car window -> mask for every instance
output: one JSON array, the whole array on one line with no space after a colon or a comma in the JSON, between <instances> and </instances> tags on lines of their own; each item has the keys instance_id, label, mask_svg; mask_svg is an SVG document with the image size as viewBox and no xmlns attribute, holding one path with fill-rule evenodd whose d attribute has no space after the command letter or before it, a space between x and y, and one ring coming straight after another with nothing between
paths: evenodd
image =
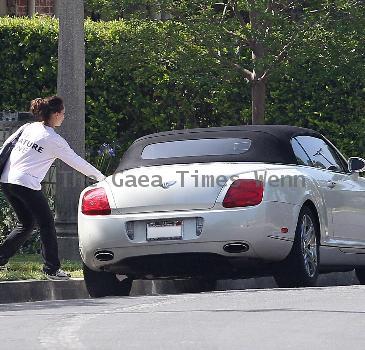
<instances>
[{"instance_id":1,"label":"car window","mask_svg":"<svg viewBox=\"0 0 365 350\"><path fill-rule=\"evenodd\" d=\"M231 155L240 154L247 152L251 145L251 139L229 138L222 138L220 139L207 139L183 140L164 142L147 145L143 150L141 155L142 159L156 159L197 156Z\"/></svg>"},{"instance_id":2,"label":"car window","mask_svg":"<svg viewBox=\"0 0 365 350\"><path fill-rule=\"evenodd\" d=\"M348 163L346 159L348 159L338 151L335 146L331 144L332 143L328 141L329 146L332 151L332 153L336 155L336 159L341 163L342 167L343 170L348 173L349 172L348 167Z\"/></svg>"},{"instance_id":3,"label":"car window","mask_svg":"<svg viewBox=\"0 0 365 350\"><path fill-rule=\"evenodd\" d=\"M346 172L334 149L327 144L324 140L314 137L310 136L298 136L294 139L302 146L303 149L308 155L314 167L325 169L337 172Z\"/></svg>"},{"instance_id":4,"label":"car window","mask_svg":"<svg viewBox=\"0 0 365 350\"><path fill-rule=\"evenodd\" d=\"M312 162L309 157L307 153L304 150L300 143L295 138L291 140L291 144L298 163L300 165L304 165L313 166Z\"/></svg>"}]
</instances>

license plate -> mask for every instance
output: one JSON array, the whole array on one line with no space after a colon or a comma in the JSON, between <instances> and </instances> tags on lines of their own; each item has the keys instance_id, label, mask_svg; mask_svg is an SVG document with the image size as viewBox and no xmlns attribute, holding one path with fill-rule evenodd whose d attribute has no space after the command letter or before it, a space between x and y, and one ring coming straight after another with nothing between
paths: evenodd
<instances>
[{"instance_id":1,"label":"license plate","mask_svg":"<svg viewBox=\"0 0 365 350\"><path fill-rule=\"evenodd\" d=\"M183 231L183 220L162 220L160 221L147 222L147 240L169 240L182 239Z\"/></svg>"}]
</instances>

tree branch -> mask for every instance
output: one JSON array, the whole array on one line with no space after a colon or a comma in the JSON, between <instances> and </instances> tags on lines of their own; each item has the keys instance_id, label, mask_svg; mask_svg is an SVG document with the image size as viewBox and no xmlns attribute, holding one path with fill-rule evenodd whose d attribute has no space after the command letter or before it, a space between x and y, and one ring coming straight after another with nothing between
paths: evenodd
<instances>
[{"instance_id":1,"label":"tree branch","mask_svg":"<svg viewBox=\"0 0 365 350\"><path fill-rule=\"evenodd\" d=\"M224 8L220 22L220 24L222 24L224 19L229 5L229 1L225 4Z\"/></svg>"},{"instance_id":2,"label":"tree branch","mask_svg":"<svg viewBox=\"0 0 365 350\"><path fill-rule=\"evenodd\" d=\"M242 27L245 27L246 25L246 23L238 8L238 5L236 0L232 1L228 1L228 2L231 6L233 10L235 15L239 21Z\"/></svg>"},{"instance_id":3,"label":"tree branch","mask_svg":"<svg viewBox=\"0 0 365 350\"><path fill-rule=\"evenodd\" d=\"M285 3L281 1L281 2L273 0L267 0L267 5L265 11L266 13L273 12L282 12L288 9L293 7L295 3L294 1L291 1L286 4Z\"/></svg>"},{"instance_id":4,"label":"tree branch","mask_svg":"<svg viewBox=\"0 0 365 350\"><path fill-rule=\"evenodd\" d=\"M224 27L223 26L223 30L228 34L240 40L244 46L252 49L253 47L253 42L250 40L244 37L237 33L233 32L229 30Z\"/></svg>"},{"instance_id":5,"label":"tree branch","mask_svg":"<svg viewBox=\"0 0 365 350\"><path fill-rule=\"evenodd\" d=\"M251 71L245 68L244 68L238 64L225 59L222 60L222 57L218 54L220 53L215 52L212 48L208 47L208 50L214 58L218 60L222 66L233 68L237 71L238 71L245 76L244 77L250 81L250 82L253 81L254 75Z\"/></svg>"},{"instance_id":6,"label":"tree branch","mask_svg":"<svg viewBox=\"0 0 365 350\"><path fill-rule=\"evenodd\" d=\"M248 79L250 82L253 81L254 77L253 78L253 73L247 69L239 66L240 65L238 65L246 79Z\"/></svg>"},{"instance_id":7,"label":"tree branch","mask_svg":"<svg viewBox=\"0 0 365 350\"><path fill-rule=\"evenodd\" d=\"M225 60L222 62L220 62L223 66L233 68L240 73L248 80L251 82L253 81L254 77L254 73L247 69L243 67L238 64L233 62L230 60Z\"/></svg>"},{"instance_id":8,"label":"tree branch","mask_svg":"<svg viewBox=\"0 0 365 350\"><path fill-rule=\"evenodd\" d=\"M268 67L258 79L260 81L265 80L274 68L275 68L286 58L288 53L287 50L293 43L294 39L293 41L289 41L283 48L280 52L275 58L273 63Z\"/></svg>"},{"instance_id":9,"label":"tree branch","mask_svg":"<svg viewBox=\"0 0 365 350\"><path fill-rule=\"evenodd\" d=\"M253 73L249 70L240 66L239 64L228 61L227 60L228 65L235 69L241 73L242 73L244 77L250 81L250 82L253 81Z\"/></svg>"},{"instance_id":10,"label":"tree branch","mask_svg":"<svg viewBox=\"0 0 365 350\"><path fill-rule=\"evenodd\" d=\"M274 9L274 1L272 0L268 0L267 6L265 12L268 13L272 12Z\"/></svg>"}]
</instances>

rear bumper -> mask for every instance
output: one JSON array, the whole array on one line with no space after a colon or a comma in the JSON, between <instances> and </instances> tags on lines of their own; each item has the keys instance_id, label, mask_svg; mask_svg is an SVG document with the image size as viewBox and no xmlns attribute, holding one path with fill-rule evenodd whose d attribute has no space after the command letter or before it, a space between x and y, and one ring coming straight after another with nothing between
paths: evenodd
<instances>
[{"instance_id":1,"label":"rear bumper","mask_svg":"<svg viewBox=\"0 0 365 350\"><path fill-rule=\"evenodd\" d=\"M209 279L221 279L230 278L230 279L272 274L274 266L272 262L268 263L257 259L252 259L245 257L230 257L218 254L198 252L198 253L157 254L153 255L129 257L110 265L104 266L104 270L131 276L136 279L153 279L176 278L186 278L195 277Z\"/></svg>"},{"instance_id":2,"label":"rear bumper","mask_svg":"<svg viewBox=\"0 0 365 350\"><path fill-rule=\"evenodd\" d=\"M142 277L147 275L163 277L192 275L203 272L224 275L233 271L253 270L260 265L270 262L283 260L290 252L295 232L296 219L299 208L290 204L274 202L264 202L257 206L237 209L206 210L154 213L130 215L86 216L80 213L78 223L80 251L85 264L90 268L96 270L109 270L117 273L137 275ZM191 228L181 240L159 241L146 241L145 226L146 221L178 218L187 221L197 217L204 219L203 232L198 237ZM240 253L228 253L223 248L226 244L234 242L242 242L249 245L248 251ZM134 240L128 238L125 223L129 221L139 222L139 231ZM112 252L114 258L109 261L100 261L95 258L95 252L105 250ZM281 233L281 227L288 227L288 233Z\"/></svg>"}]
</instances>

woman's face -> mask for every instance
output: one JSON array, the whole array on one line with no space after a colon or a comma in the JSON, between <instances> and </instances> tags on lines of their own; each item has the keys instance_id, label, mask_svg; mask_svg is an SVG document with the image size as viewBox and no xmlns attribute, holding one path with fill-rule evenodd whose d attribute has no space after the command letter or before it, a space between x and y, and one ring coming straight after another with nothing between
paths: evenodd
<instances>
[{"instance_id":1,"label":"woman's face","mask_svg":"<svg viewBox=\"0 0 365 350\"><path fill-rule=\"evenodd\" d=\"M62 112L57 112L52 115L51 120L50 126L54 127L58 127L61 126L61 125L64 120L65 109L64 108L60 111Z\"/></svg>"}]
</instances>

